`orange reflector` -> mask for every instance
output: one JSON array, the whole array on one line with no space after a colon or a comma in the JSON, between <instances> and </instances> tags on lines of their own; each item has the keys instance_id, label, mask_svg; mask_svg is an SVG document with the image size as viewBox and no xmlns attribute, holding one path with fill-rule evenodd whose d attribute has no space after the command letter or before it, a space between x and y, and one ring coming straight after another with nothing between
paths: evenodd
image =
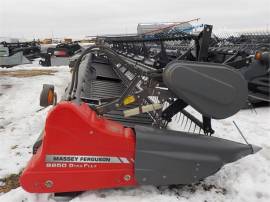
<instances>
[{"instance_id":1,"label":"orange reflector","mask_svg":"<svg viewBox=\"0 0 270 202\"><path fill-rule=\"evenodd\" d=\"M256 52L255 55L255 59L260 61L262 58L262 53L260 52Z\"/></svg>"},{"instance_id":2,"label":"orange reflector","mask_svg":"<svg viewBox=\"0 0 270 202\"><path fill-rule=\"evenodd\" d=\"M54 96L54 94L52 90L49 90L48 95L48 104L53 104Z\"/></svg>"}]
</instances>

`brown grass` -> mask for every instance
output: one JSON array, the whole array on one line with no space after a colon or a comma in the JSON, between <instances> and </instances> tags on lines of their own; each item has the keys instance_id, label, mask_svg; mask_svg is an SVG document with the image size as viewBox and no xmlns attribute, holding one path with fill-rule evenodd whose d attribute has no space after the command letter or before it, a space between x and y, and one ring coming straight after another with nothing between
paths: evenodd
<instances>
[{"instance_id":1,"label":"brown grass","mask_svg":"<svg viewBox=\"0 0 270 202\"><path fill-rule=\"evenodd\" d=\"M3 179L0 179L0 181L4 182L4 185L2 186L0 186L0 194L1 192L5 193L9 192L11 190L16 188L20 186L19 179L21 173L17 174L12 174Z\"/></svg>"},{"instance_id":2,"label":"brown grass","mask_svg":"<svg viewBox=\"0 0 270 202\"><path fill-rule=\"evenodd\" d=\"M14 71L0 71L0 77L6 76L13 77L17 77L19 78L30 77L44 75L55 75L53 74L57 72L56 70L18 70Z\"/></svg>"}]
</instances>

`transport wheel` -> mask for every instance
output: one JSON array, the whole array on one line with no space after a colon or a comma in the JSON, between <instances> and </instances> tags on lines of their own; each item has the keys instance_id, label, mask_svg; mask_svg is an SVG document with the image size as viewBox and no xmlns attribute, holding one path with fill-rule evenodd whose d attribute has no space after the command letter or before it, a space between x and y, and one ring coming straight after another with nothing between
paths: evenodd
<instances>
[{"instance_id":1,"label":"transport wheel","mask_svg":"<svg viewBox=\"0 0 270 202\"><path fill-rule=\"evenodd\" d=\"M56 93L54 93L54 85L47 84L43 84L43 88L40 95L40 106L44 107L48 107L47 106L55 104L57 102Z\"/></svg>"}]
</instances>

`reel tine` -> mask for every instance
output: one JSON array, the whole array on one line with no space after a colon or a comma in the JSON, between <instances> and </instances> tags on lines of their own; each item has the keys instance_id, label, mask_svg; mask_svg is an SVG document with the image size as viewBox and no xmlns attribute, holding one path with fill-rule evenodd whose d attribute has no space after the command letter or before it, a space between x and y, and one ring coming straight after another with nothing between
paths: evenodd
<instances>
[{"instance_id":1,"label":"reel tine","mask_svg":"<svg viewBox=\"0 0 270 202\"><path fill-rule=\"evenodd\" d=\"M183 113L179 112L179 117L177 122L178 124L181 118L182 114Z\"/></svg>"},{"instance_id":2,"label":"reel tine","mask_svg":"<svg viewBox=\"0 0 270 202\"><path fill-rule=\"evenodd\" d=\"M195 133L197 127L196 123L194 127L193 133Z\"/></svg>"},{"instance_id":3,"label":"reel tine","mask_svg":"<svg viewBox=\"0 0 270 202\"><path fill-rule=\"evenodd\" d=\"M178 114L174 115L176 116L172 116L174 117L172 118L175 123L178 117Z\"/></svg>"},{"instance_id":4,"label":"reel tine","mask_svg":"<svg viewBox=\"0 0 270 202\"><path fill-rule=\"evenodd\" d=\"M193 122L191 121L190 120L190 124L188 132L190 131L191 127Z\"/></svg>"},{"instance_id":5,"label":"reel tine","mask_svg":"<svg viewBox=\"0 0 270 202\"><path fill-rule=\"evenodd\" d=\"M187 117L184 128L185 130L189 119Z\"/></svg>"},{"instance_id":6,"label":"reel tine","mask_svg":"<svg viewBox=\"0 0 270 202\"><path fill-rule=\"evenodd\" d=\"M183 116L181 124L182 127L185 117L187 116Z\"/></svg>"}]
</instances>

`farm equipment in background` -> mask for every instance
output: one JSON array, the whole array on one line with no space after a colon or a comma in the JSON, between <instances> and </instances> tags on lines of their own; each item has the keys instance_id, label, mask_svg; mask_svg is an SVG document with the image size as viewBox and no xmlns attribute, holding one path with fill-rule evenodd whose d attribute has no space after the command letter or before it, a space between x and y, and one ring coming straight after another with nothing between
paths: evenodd
<instances>
[{"instance_id":1,"label":"farm equipment in background","mask_svg":"<svg viewBox=\"0 0 270 202\"><path fill-rule=\"evenodd\" d=\"M4 41L0 43L0 67L11 67L16 65L25 64L31 63L31 59L32 60L39 57L40 51L40 46L35 41L29 42L13 42L9 43Z\"/></svg>"},{"instance_id":2,"label":"farm equipment in background","mask_svg":"<svg viewBox=\"0 0 270 202\"><path fill-rule=\"evenodd\" d=\"M42 53L41 56L44 59L41 59L39 63L43 66L54 66L69 65L70 59L73 56L81 52L83 48L77 43L75 42L71 43L62 43L55 46L57 47L49 48L48 48L46 53Z\"/></svg>"},{"instance_id":3,"label":"farm equipment in background","mask_svg":"<svg viewBox=\"0 0 270 202\"><path fill-rule=\"evenodd\" d=\"M72 43L73 42L71 38L64 38L64 43Z\"/></svg>"},{"instance_id":4,"label":"farm equipment in background","mask_svg":"<svg viewBox=\"0 0 270 202\"><path fill-rule=\"evenodd\" d=\"M209 52L209 61L221 63L225 63L234 68L240 71L244 77L248 82L249 96L249 100L251 104L255 106L258 104L265 104L269 105L270 101L270 37L270 33L243 33L232 36L223 36L225 35L216 36L216 40L211 46Z\"/></svg>"},{"instance_id":5,"label":"farm equipment in background","mask_svg":"<svg viewBox=\"0 0 270 202\"><path fill-rule=\"evenodd\" d=\"M52 44L53 41L52 38L46 38L48 39L43 39L41 42L41 44Z\"/></svg>"},{"instance_id":6,"label":"farm equipment in background","mask_svg":"<svg viewBox=\"0 0 270 202\"><path fill-rule=\"evenodd\" d=\"M246 81L234 62L247 58L241 55L239 59L235 56L215 62L212 58L216 58L210 45L219 43L212 36L212 26L204 25L203 30L197 34L180 32L168 35L162 34L146 39L140 36L132 36L104 37L100 39L104 44L92 46L84 51L77 59L72 72L72 79L61 101L57 103L53 85L44 85L40 98L40 105L44 107L54 105L48 115L44 129L33 147L33 156L20 178L21 185L27 192L42 193L52 193L73 192L97 189L144 185L154 185L189 184L203 179L217 172L224 165L256 152L262 149L246 142L245 144L214 137L214 129L212 125L212 119L224 119L237 113L246 103L248 95L248 87ZM253 65L253 57L248 57Z\"/></svg>"}]
</instances>

